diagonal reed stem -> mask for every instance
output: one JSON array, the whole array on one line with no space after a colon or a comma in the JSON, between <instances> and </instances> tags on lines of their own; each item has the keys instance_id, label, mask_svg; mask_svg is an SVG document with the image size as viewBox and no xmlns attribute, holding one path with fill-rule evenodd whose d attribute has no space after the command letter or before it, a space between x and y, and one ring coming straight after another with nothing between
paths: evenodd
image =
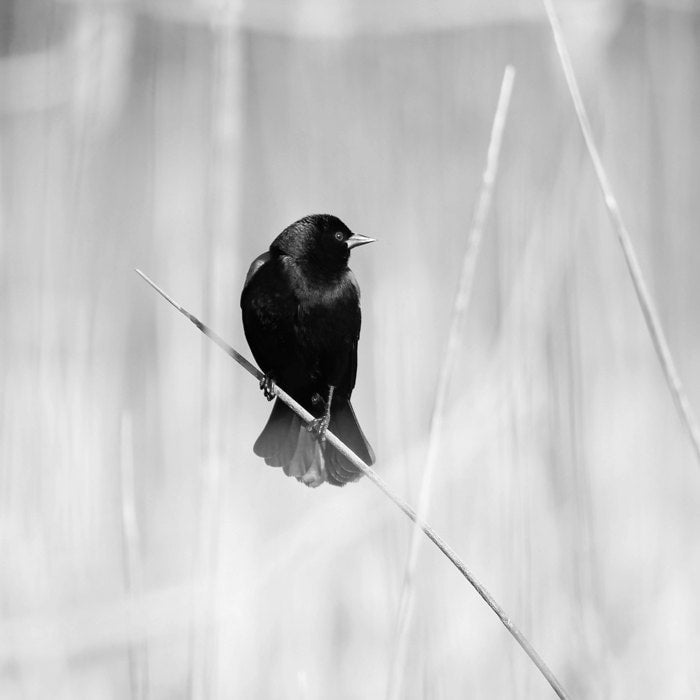
<instances>
[{"instance_id":1,"label":"diagonal reed stem","mask_svg":"<svg viewBox=\"0 0 700 700\"><path fill-rule=\"evenodd\" d=\"M512 65L508 65L504 72L490 136L485 167L478 199L469 231L456 295L454 300L448 338L441 368L431 416L426 461L421 480L417 513L419 521L425 521L429 511L433 477L436 468L440 441L443 430L443 418L448 395L449 383L458 353L461 322L470 300L477 257L480 250L484 227L490 209L504 130L516 71ZM396 642L394 650L387 698L397 700L401 695L402 673L414 606L415 586L415 575L421 542L419 525L415 525L412 532L408 558L406 564L398 613Z\"/></svg>"},{"instance_id":2,"label":"diagonal reed stem","mask_svg":"<svg viewBox=\"0 0 700 700\"><path fill-rule=\"evenodd\" d=\"M331 432L327 430L326 437L327 441L376 485L407 517L413 521L450 561L472 586L496 615L547 680L559 698L565 699L569 697L555 676L529 642L489 593L479 582L447 543L425 522L419 519L416 513L407 502L393 492L388 485L370 466L366 464ZM207 326L177 303L140 270L136 269L137 273L167 301L186 317L203 333L259 381L264 377L263 373ZM314 417L283 390L279 386L275 386L275 393L287 406L308 423L312 421Z\"/></svg>"},{"instance_id":3,"label":"diagonal reed stem","mask_svg":"<svg viewBox=\"0 0 700 700\"><path fill-rule=\"evenodd\" d=\"M622 250L640 307L674 402L694 448L695 456L700 464L700 428L680 378L663 329L658 313L639 264L629 232L625 224L595 143L591 126L574 72L572 63L559 21L554 9L552 0L543 0L544 5L552 30L557 50L585 143L588 151L616 234Z\"/></svg>"}]
</instances>

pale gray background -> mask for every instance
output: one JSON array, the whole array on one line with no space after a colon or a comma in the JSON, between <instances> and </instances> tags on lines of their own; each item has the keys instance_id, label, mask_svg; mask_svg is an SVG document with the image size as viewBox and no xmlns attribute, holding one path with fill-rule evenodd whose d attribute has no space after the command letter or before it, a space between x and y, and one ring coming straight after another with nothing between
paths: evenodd
<instances>
[{"instance_id":1,"label":"pale gray background","mask_svg":"<svg viewBox=\"0 0 700 700\"><path fill-rule=\"evenodd\" d=\"M0 14L0 698L383 698L396 639L396 615L410 532L408 521L369 483L310 491L253 457L251 447L270 410L253 381L142 282L131 269L139 267L247 355L237 300L248 264L285 225L307 213L329 211L380 242L352 254L365 310L355 407L378 456L377 470L414 504L417 500L428 426L464 246L477 194L503 69L510 61L517 73L494 198L451 387L430 519L490 589L576 698L691 698L700 695L700 547L700 471L667 390L585 150L542 8L538 2L268 1L241 6L205 0L115 2L3 0ZM692 401L700 406L700 274L700 13L693 2L561 2L557 3L599 146ZM406 698L546 698L552 691L486 606L432 546L423 547L403 680Z\"/></svg>"}]
</instances>

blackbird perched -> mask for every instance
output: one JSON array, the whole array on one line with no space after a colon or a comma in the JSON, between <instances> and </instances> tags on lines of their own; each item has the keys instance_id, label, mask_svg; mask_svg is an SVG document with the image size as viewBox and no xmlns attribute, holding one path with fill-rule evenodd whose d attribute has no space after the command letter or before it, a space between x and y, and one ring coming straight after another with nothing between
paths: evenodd
<instances>
[{"instance_id":1,"label":"blackbird perched","mask_svg":"<svg viewBox=\"0 0 700 700\"><path fill-rule=\"evenodd\" d=\"M260 385L269 401L273 398L275 382L316 417L309 427L278 398L267 423L254 446L254 452L272 466L283 466L285 474L315 488L325 481L338 486L357 480L362 473L325 441L325 429L329 429L367 464L374 463L374 454L359 425L350 402L357 371L357 348L361 323L359 286L348 265L351 248L373 242L372 238L351 232L343 222L333 215L310 215L288 226L272 243L268 251L257 257L250 266L241 297L244 331L251 350L265 376Z\"/></svg>"}]
</instances>

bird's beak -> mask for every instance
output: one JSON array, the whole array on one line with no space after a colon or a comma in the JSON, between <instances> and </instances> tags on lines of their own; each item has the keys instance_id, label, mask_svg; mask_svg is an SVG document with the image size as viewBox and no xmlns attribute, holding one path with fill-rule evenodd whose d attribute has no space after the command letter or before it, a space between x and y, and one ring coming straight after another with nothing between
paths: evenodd
<instances>
[{"instance_id":1,"label":"bird's beak","mask_svg":"<svg viewBox=\"0 0 700 700\"><path fill-rule=\"evenodd\" d=\"M349 249L359 246L367 244L375 241L376 239L371 238L360 234L354 233L351 237L347 239L347 245Z\"/></svg>"}]
</instances>

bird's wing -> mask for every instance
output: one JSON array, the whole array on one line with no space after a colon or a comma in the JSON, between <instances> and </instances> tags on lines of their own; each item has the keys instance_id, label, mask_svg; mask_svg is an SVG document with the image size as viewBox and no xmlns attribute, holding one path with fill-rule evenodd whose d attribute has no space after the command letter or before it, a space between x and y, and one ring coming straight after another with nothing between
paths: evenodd
<instances>
[{"instance_id":1,"label":"bird's wing","mask_svg":"<svg viewBox=\"0 0 700 700\"><path fill-rule=\"evenodd\" d=\"M300 362L297 351L294 333L298 306L298 301L286 278L280 272L278 260L274 257L266 263L265 254L256 259L251 266L252 271L241 295L241 303L244 331L251 350L261 369L272 376L285 387L291 387L294 379L299 372L298 366Z\"/></svg>"},{"instance_id":2,"label":"bird's wing","mask_svg":"<svg viewBox=\"0 0 700 700\"><path fill-rule=\"evenodd\" d=\"M265 251L254 259L250 266L248 271L246 277L243 289L245 289L252 278L262 265L263 265L269 261L271 257L271 253L269 251Z\"/></svg>"}]
</instances>

